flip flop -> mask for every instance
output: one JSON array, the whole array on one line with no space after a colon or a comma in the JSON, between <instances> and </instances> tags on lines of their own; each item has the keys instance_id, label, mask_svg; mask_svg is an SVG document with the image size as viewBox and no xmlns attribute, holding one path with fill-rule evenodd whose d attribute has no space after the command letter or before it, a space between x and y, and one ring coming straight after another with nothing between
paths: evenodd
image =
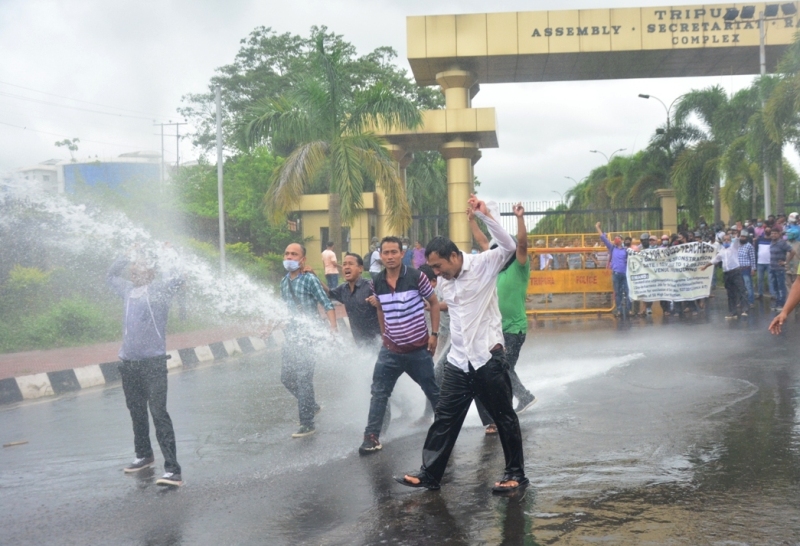
<instances>
[{"instance_id":1,"label":"flip flop","mask_svg":"<svg viewBox=\"0 0 800 546\"><path fill-rule=\"evenodd\" d=\"M517 485L513 487L504 487L501 485L495 485L492 489L493 493L501 494L519 491L524 488L530 483L528 477L518 477L504 476L504 478L498 483L502 484L511 481L516 481Z\"/></svg>"},{"instance_id":2,"label":"flip flop","mask_svg":"<svg viewBox=\"0 0 800 546\"><path fill-rule=\"evenodd\" d=\"M439 490L441 485L424 475L408 473L402 476L395 476L394 480L402 485L413 488L425 488L429 490ZM419 483L414 483L410 482L405 479L405 475L419 479Z\"/></svg>"}]
</instances>

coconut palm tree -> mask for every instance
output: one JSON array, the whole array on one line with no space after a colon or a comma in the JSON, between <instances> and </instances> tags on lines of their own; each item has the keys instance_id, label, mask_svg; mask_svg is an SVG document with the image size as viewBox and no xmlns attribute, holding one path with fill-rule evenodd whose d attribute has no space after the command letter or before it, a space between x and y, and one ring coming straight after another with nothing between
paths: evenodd
<instances>
[{"instance_id":1,"label":"coconut palm tree","mask_svg":"<svg viewBox=\"0 0 800 546\"><path fill-rule=\"evenodd\" d=\"M744 132L750 117L757 109L756 96L752 89L745 89L738 92L730 99L721 86L714 86L699 90L693 90L683 96L676 106L675 119L677 124L686 125L690 116L695 115L704 126L692 128L698 136L676 159L672 169L671 178L674 186L692 214L696 217L702 214L704 208L708 206L710 195L713 206L714 221L719 223L721 216L720 190L722 173L721 166L721 158L730 143Z\"/></svg>"},{"instance_id":2,"label":"coconut palm tree","mask_svg":"<svg viewBox=\"0 0 800 546\"><path fill-rule=\"evenodd\" d=\"M373 132L377 128L414 128L421 122L420 112L411 102L379 82L365 89L353 89L346 78L343 53L335 48L326 48L324 35L316 36L311 75L303 79L288 93L276 99L263 99L248 111L241 133L248 145L266 144L286 160L274 171L272 183L265 197L265 205L269 216L279 223L295 207L306 192L323 190L329 193L329 234L337 249L341 249L341 224L353 222L362 205L362 192L373 184L384 193L389 224L399 233L406 231L412 221L405 189L396 167L384 147L385 142Z\"/></svg>"}]
</instances>

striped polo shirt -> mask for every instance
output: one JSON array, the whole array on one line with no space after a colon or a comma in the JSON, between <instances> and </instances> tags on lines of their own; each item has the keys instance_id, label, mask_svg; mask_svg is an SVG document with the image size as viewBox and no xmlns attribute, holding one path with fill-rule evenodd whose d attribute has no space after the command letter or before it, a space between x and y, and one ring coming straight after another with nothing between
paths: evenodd
<instances>
[{"instance_id":1,"label":"striped polo shirt","mask_svg":"<svg viewBox=\"0 0 800 546\"><path fill-rule=\"evenodd\" d=\"M428 341L428 329L426 323L423 299L429 299L433 294L433 289L426 276L416 269L401 265L400 275L393 290L386 280L386 269L373 277L373 290L380 303L384 318L384 331L383 342L385 347L395 353L407 353L427 347Z\"/></svg>"}]
</instances>

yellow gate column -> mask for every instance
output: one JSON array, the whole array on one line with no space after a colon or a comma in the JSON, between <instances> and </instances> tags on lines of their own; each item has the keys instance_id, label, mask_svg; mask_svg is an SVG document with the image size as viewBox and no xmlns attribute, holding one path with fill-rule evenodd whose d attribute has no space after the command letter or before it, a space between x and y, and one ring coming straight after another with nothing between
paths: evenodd
<instances>
[{"instance_id":1,"label":"yellow gate column","mask_svg":"<svg viewBox=\"0 0 800 546\"><path fill-rule=\"evenodd\" d=\"M662 211L662 229L673 233L677 232L678 222L677 205L676 192L672 189L659 189L654 192L660 199L660 203Z\"/></svg>"},{"instance_id":2,"label":"yellow gate column","mask_svg":"<svg viewBox=\"0 0 800 546\"><path fill-rule=\"evenodd\" d=\"M376 193L377 201L376 205L377 217L377 237L380 239L389 235L400 236L405 234L397 233L389 226L388 217L386 209L385 193L376 185ZM406 151L402 146L391 144L387 144L385 147L396 164L400 178L404 187L407 188L406 175L406 169L413 159L413 154Z\"/></svg>"},{"instance_id":3,"label":"yellow gate column","mask_svg":"<svg viewBox=\"0 0 800 546\"><path fill-rule=\"evenodd\" d=\"M441 145L440 152L446 161L447 171L448 205L449 237L463 252L470 252L472 248L472 237L466 213L467 201L474 189L474 176L473 165L480 157L480 151L477 143L460 140L455 140Z\"/></svg>"},{"instance_id":4,"label":"yellow gate column","mask_svg":"<svg viewBox=\"0 0 800 546\"><path fill-rule=\"evenodd\" d=\"M462 251L469 252L472 247L472 238L465 212L467 201L474 188L474 176L473 165L480 157L478 143L457 138L442 145L440 151L446 160L447 170L449 236ZM460 112L471 108L471 100L478 91L477 76L470 71L451 69L436 74L436 80L445 96L446 120L448 131L459 128Z\"/></svg>"}]
</instances>

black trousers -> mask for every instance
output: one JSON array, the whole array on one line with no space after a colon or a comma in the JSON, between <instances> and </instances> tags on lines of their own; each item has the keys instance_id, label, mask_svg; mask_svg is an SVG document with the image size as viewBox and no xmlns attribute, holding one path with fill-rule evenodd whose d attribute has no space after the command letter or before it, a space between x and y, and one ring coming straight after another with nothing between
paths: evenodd
<instances>
[{"instance_id":1,"label":"black trousers","mask_svg":"<svg viewBox=\"0 0 800 546\"><path fill-rule=\"evenodd\" d=\"M123 361L119 366L123 390L133 425L135 453L138 458L147 458L153 456L149 433L148 405L156 432L156 437L164 458L164 468L166 472L182 473L176 457L176 441L172 422L167 410L167 372L166 357L139 361Z\"/></svg>"},{"instance_id":2,"label":"black trousers","mask_svg":"<svg viewBox=\"0 0 800 546\"><path fill-rule=\"evenodd\" d=\"M522 383L515 370L522 346L526 339L526 333L513 334L504 332L504 346L509 376L511 380L513 396L519 400L530 399L533 395ZM494 422L479 399L475 400L478 413L483 425L486 426Z\"/></svg>"},{"instance_id":3,"label":"black trousers","mask_svg":"<svg viewBox=\"0 0 800 546\"><path fill-rule=\"evenodd\" d=\"M445 364L444 377L438 403L435 410L435 419L429 430L423 449L423 463L421 469L430 478L440 482L473 398L479 399L497 425L506 463L505 470L506 475L519 479L525 475L521 433L519 422L512 405L512 388L503 349L493 352L490 360L483 366L476 370L472 369L467 373L449 363Z\"/></svg>"},{"instance_id":4,"label":"black trousers","mask_svg":"<svg viewBox=\"0 0 800 546\"><path fill-rule=\"evenodd\" d=\"M748 309L746 297L746 291L741 273L738 269L724 272L724 285L727 293L728 299L729 315L738 315L740 306L744 310Z\"/></svg>"}]
</instances>

